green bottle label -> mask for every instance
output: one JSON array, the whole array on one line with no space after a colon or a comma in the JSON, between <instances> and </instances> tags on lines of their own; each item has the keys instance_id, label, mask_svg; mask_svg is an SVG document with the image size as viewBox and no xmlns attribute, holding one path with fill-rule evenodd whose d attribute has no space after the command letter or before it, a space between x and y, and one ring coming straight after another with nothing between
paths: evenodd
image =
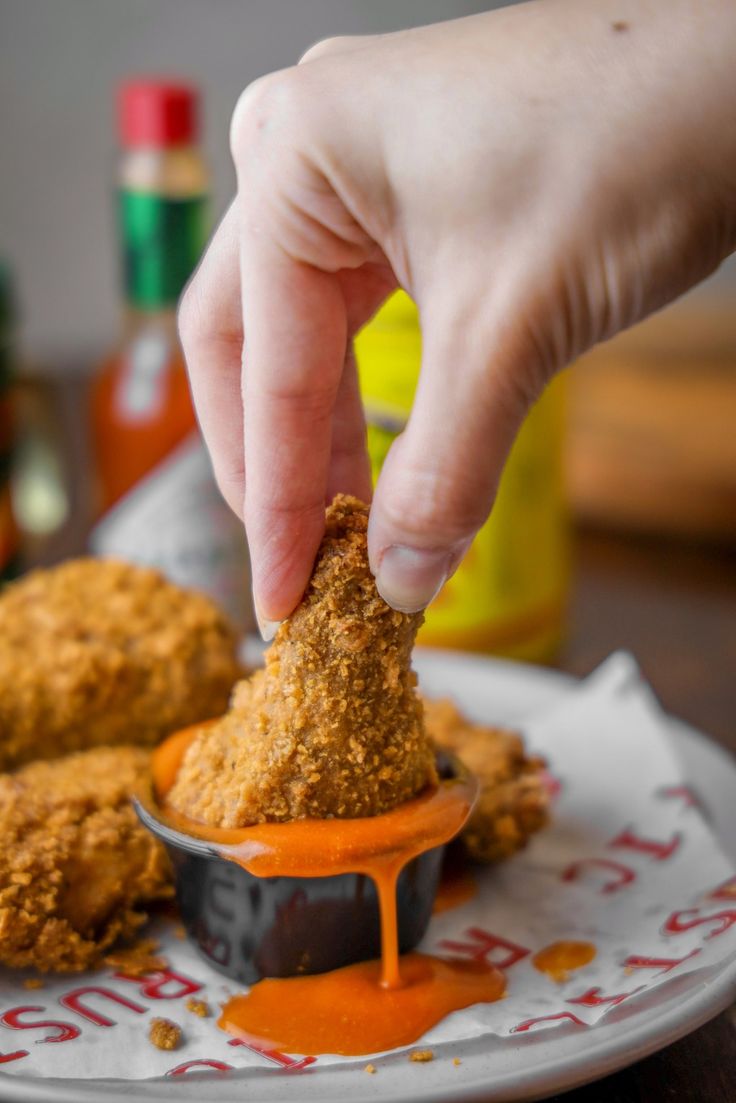
<instances>
[{"instance_id":1,"label":"green bottle label","mask_svg":"<svg viewBox=\"0 0 736 1103\"><path fill-rule=\"evenodd\" d=\"M206 196L179 198L164 197L155 194L122 190L120 194L120 216L123 241L126 297L133 306L143 309L155 309L175 305L203 250L207 234Z\"/></svg>"}]
</instances>

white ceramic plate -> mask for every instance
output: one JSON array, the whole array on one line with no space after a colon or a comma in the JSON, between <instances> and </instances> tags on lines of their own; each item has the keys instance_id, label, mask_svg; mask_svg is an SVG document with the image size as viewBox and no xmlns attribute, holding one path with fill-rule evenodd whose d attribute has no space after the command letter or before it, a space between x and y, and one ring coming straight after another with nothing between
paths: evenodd
<instances>
[{"instance_id":1,"label":"white ceramic plate","mask_svg":"<svg viewBox=\"0 0 736 1103\"><path fill-rule=\"evenodd\" d=\"M489 1037L462 1045L453 1042L452 1053L463 1061L458 1068L449 1061L437 1061L431 1066L411 1065L404 1054L381 1059L380 1075L368 1076L364 1071L336 1066L296 1074L266 1069L221 1079L191 1077L174 1081L109 1081L33 1079L0 1074L0 1099L18 1103L107 1103L187 1100L202 1103L311 1103L341 1103L348 1098L352 1103L454 1103L476 1100L486 1103L507 1103L538 1100L607 1075L673 1042L719 1013L736 997L736 962L703 979L701 986L684 994L674 979L664 1000L660 986L656 1003L642 1016L640 1003L634 1013L619 1007L584 1036L562 1027L514 1041ZM452 694L471 715L489 722L508 723L556 701L573 682L569 677L543 669L457 654L425 651L417 653L415 662L424 689L432 695ZM702 734L673 719L670 731L687 779L705 802L712 827L728 855L736 861L736 763Z\"/></svg>"}]
</instances>

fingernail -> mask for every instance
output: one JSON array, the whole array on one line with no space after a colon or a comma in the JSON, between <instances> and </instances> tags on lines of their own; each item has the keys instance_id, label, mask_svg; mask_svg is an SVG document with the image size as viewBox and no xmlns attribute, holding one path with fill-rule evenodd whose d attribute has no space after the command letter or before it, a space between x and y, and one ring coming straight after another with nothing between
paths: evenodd
<instances>
[{"instance_id":1,"label":"fingernail","mask_svg":"<svg viewBox=\"0 0 736 1103\"><path fill-rule=\"evenodd\" d=\"M413 613L425 608L437 594L448 577L450 565L451 553L446 550L427 550L392 544L385 550L381 558L376 576L376 583L379 593L388 604L399 611Z\"/></svg>"},{"instance_id":2,"label":"fingernail","mask_svg":"<svg viewBox=\"0 0 736 1103\"><path fill-rule=\"evenodd\" d=\"M260 613L259 607L254 593L253 598L253 604L256 620L262 640L267 643L273 639L279 627L281 622L276 620L269 620Z\"/></svg>"},{"instance_id":3,"label":"fingernail","mask_svg":"<svg viewBox=\"0 0 736 1103\"><path fill-rule=\"evenodd\" d=\"M274 621L263 618L256 611L256 618L260 633L264 642L270 642L274 637L280 625L281 621Z\"/></svg>"}]
</instances>

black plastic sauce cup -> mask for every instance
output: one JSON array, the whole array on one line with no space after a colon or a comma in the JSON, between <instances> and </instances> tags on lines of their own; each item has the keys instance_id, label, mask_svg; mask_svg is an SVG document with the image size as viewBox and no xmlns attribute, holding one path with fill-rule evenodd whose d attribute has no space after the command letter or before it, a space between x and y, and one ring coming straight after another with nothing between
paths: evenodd
<instances>
[{"instance_id":1,"label":"black plastic sauce cup","mask_svg":"<svg viewBox=\"0 0 736 1103\"><path fill-rule=\"evenodd\" d=\"M318 973L380 956L381 949L378 901L374 883L365 875L352 873L309 878L281 876L269 878L257 877L232 860L222 856L209 842L170 828L137 799L135 809L143 824L165 845L173 866L177 901L185 928L205 959L218 971L249 985L264 977L282 977ZM425 933L432 913L445 847L439 846L425 852L407 863L397 881L397 912L400 953L414 949ZM445 755L437 756L441 778L455 776L455 764Z\"/></svg>"}]
</instances>

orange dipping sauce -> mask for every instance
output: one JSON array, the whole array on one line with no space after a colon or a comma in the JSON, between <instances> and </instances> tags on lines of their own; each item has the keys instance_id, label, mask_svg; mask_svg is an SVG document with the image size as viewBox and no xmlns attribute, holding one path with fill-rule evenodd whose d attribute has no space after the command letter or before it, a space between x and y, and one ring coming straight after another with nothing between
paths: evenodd
<instances>
[{"instance_id":1,"label":"orange dipping sauce","mask_svg":"<svg viewBox=\"0 0 736 1103\"><path fill-rule=\"evenodd\" d=\"M532 959L532 963L537 970L545 974L555 981L561 983L567 980L571 971L578 969L590 963L596 956L596 948L592 943L581 941L559 941L549 945L536 953Z\"/></svg>"},{"instance_id":2,"label":"orange dipping sauce","mask_svg":"<svg viewBox=\"0 0 736 1103\"><path fill-rule=\"evenodd\" d=\"M217 1025L238 1037L298 1054L334 1053L349 1055L367 1054L412 1043L449 1013L479 1002L490 1002L504 995L505 979L495 967L478 962L440 959L415 952L399 958L395 885L402 868L417 855L446 843L462 829L477 798L478 782L468 773L447 781L383 815L357 819L299 820L286 823L265 823L237 829L213 828L191 820L167 805L165 797L176 776L181 757L201 725L172 736L153 755L153 770L158 818L179 831L206 840L220 855L259 877L314 877L356 872L371 877L376 887L380 907L382 960L363 962L322 974L259 980L246 995L229 1000Z\"/></svg>"}]
</instances>

